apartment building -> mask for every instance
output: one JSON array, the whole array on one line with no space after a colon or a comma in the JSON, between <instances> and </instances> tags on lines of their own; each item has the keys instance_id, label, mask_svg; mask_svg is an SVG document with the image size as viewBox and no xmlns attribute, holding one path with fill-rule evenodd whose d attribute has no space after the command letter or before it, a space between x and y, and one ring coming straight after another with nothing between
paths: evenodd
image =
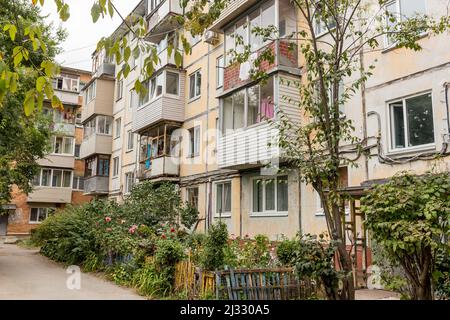
<instances>
[{"instance_id":1,"label":"apartment building","mask_svg":"<svg viewBox=\"0 0 450 320\"><path fill-rule=\"evenodd\" d=\"M86 162L85 194L110 197L122 201L135 183L146 180L157 182L169 181L178 185L182 199L196 206L202 219L198 229L204 230L219 217L228 224L230 233L239 236L265 234L276 240L282 235L291 237L298 231L317 234L327 229L324 215L318 197L312 187L300 181L298 172L286 168L282 150L272 143L279 133L266 119L275 118L282 112L296 122L302 121L300 112L294 102L299 100L299 89L287 83L302 80L303 61L296 42L282 37L302 29L302 17L291 0L231 0L219 18L202 37L187 36L193 47L192 54L184 56L182 66L177 67L172 58L167 57L167 42L177 22L172 17L183 14L177 0L143 1L133 10L133 14L145 17L150 31L146 40L156 45L161 60L147 86L149 94L138 98L133 91L134 80L139 76L145 56L134 62L132 72L127 79L116 79L121 66L107 60L102 52L94 53L94 78L84 87L85 103L82 117L85 133L80 155ZM340 168L343 189L361 191L368 185L390 177L403 170L412 170L419 174L438 164L443 170L450 170L447 146L449 141L448 86L450 79L450 39L448 33L440 36L424 36L420 41L424 51L416 52L396 48L388 39L379 42L384 48L363 54L365 64L376 63L375 75L343 108L344 115L354 122L356 135L367 140L367 146L371 146L371 156L360 156L357 168ZM251 60L268 47L274 53L275 62L263 66L269 80L263 84L254 83L249 75L250 63L231 63L228 50L243 50L235 44L234 35L242 36L245 44L250 44L254 53ZM412 2L397 0L387 4L404 16L417 11L437 16L446 10L440 0L419 0ZM277 26L282 39L266 43L249 32L248 26ZM114 36L127 36L130 42L137 41L123 24L114 32ZM438 162L431 160L430 154L441 153L443 158ZM319 37L329 37L325 31ZM347 79L344 87L353 80Z\"/></svg>"},{"instance_id":2,"label":"apartment building","mask_svg":"<svg viewBox=\"0 0 450 320\"><path fill-rule=\"evenodd\" d=\"M78 204L88 202L91 198L84 195L84 162L80 157L80 150L83 134L83 128L81 124L81 109L83 102L79 92L82 86L90 81L91 73L87 71L62 67L60 75L53 80L53 86L55 93L63 103L63 110L53 109L49 101L44 102L43 112L53 119L52 124L53 136L51 142L51 152L43 159L37 161L41 167L39 173L32 182L34 187L33 191L29 195L22 194L20 190L14 189L11 203L8 207L10 214L2 222L3 235L12 236L26 236L45 219L56 210L64 207L68 204Z\"/></svg>"}]
</instances>

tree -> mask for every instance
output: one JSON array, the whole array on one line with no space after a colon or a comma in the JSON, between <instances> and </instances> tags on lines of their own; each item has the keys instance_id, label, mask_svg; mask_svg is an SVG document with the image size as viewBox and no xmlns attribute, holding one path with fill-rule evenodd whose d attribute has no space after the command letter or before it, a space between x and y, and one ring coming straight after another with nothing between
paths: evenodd
<instances>
[{"instance_id":1,"label":"tree","mask_svg":"<svg viewBox=\"0 0 450 320\"><path fill-rule=\"evenodd\" d=\"M438 287L442 276L444 281L448 281L448 277L443 269L441 274L436 272L436 260L449 255L450 245L444 241L450 234L450 177L448 173L437 174L429 173L422 176L417 176L407 173L403 173L394 177L386 184L375 186L362 200L364 204L361 208L362 212L366 214L366 225L372 233L373 238L379 243L391 262L401 266L407 278L410 289L409 296L416 300L433 300L433 285Z\"/></svg>"},{"instance_id":2,"label":"tree","mask_svg":"<svg viewBox=\"0 0 450 320\"><path fill-rule=\"evenodd\" d=\"M6 29L7 33L0 33L0 74L4 76L7 69L14 68L17 57L8 53L14 52L18 42L22 43L23 52L27 52L27 61L17 68L15 75L10 77L9 89L2 94L1 92L7 85L5 79L0 76L0 206L9 202L14 184L22 191L26 193L31 191L30 182L37 173L38 167L36 160L44 157L48 149L51 133L49 120L41 114L40 110L31 111L26 118L27 111L22 107L23 101L27 99L28 92L36 86L36 81L39 77L34 69L34 65L39 65L49 57L54 57L59 50L58 45L64 38L64 32L58 30L56 36L52 34L52 25L46 24L38 9L23 1L14 1L0 0L0 11L1 23L8 23L2 30ZM39 36L35 36L45 48L48 56L44 56L42 51L34 50L33 42L23 41L24 33L26 28L39 28ZM12 91L11 85L15 88Z\"/></svg>"},{"instance_id":3,"label":"tree","mask_svg":"<svg viewBox=\"0 0 450 320\"><path fill-rule=\"evenodd\" d=\"M425 16L419 16L409 19L400 19L386 9L387 0L364 1L360 0L292 0L300 12L302 23L299 31L283 37L298 42L304 63L304 76L301 83L289 85L298 86L301 98L298 102L299 111L305 120L301 125L291 122L288 117L282 115L273 125L279 129L280 135L278 143L292 167L299 169L302 180L314 187L321 199L331 240L337 242L338 262L340 269L348 274L338 299L354 299L352 269L353 263L345 244L342 220L343 209L341 204L345 197L339 192L339 167L343 165L356 166L355 158L348 158L349 153L359 157L366 150L365 139L356 137L351 120L342 118L338 108L352 98L372 74L375 65L365 66L361 57L364 52L380 49L379 40L387 37L399 47L420 50L419 40L426 31L430 36L448 30L450 17L445 16L438 20ZM129 16L123 19L128 28L138 39L137 45L131 48L125 37L105 38L99 42L97 50L105 50L107 55L116 59L117 64L123 63L123 68L119 73L119 77L127 77L131 69L128 62L131 57L145 56L141 77L136 80L134 88L140 94L146 91L142 83L150 78L159 59L155 46L144 41L148 32L146 21L141 17ZM181 63L182 52L190 54L191 48L182 30L190 32L193 36L202 34L218 17L230 0L183 0L179 2L185 12L182 16L174 18L178 24L169 40L168 53L174 56L177 64ZM113 0L94 1L91 13L94 21L108 15L120 14L115 8ZM274 61L270 50L266 50L256 61L252 75L255 80L264 81L264 72L259 68L264 61ZM275 25L267 28L255 27L250 31L266 40L276 40L280 38ZM243 52L234 52L234 61L241 62L248 60L251 46L245 46ZM55 0L62 18L67 18L67 7L63 0ZM320 23L329 36L317 38L316 23ZM343 152L341 147L344 143L353 147L352 152ZM349 85L341 93L339 89L344 78ZM242 44L242 39L236 37L236 42ZM41 6L45 0L39 0Z\"/></svg>"}]
</instances>

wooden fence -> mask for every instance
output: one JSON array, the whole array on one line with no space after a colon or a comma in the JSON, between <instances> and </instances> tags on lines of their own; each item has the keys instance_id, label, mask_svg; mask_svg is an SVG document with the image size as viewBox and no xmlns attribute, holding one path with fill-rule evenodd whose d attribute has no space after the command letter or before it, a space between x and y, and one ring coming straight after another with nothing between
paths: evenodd
<instances>
[{"instance_id":1,"label":"wooden fence","mask_svg":"<svg viewBox=\"0 0 450 320\"><path fill-rule=\"evenodd\" d=\"M314 282L309 280L301 280L296 276L291 268L255 269L227 270L212 272L206 272L196 267L188 260L177 263L175 275L175 290L185 292L189 299L199 299L210 298L232 300L283 300L306 299L317 295L317 288Z\"/></svg>"}]
</instances>

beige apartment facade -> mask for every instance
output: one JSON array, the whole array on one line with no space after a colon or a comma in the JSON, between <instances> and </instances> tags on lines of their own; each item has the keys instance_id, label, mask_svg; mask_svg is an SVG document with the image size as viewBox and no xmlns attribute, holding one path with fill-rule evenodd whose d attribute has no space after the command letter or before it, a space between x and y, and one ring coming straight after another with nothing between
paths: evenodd
<instances>
[{"instance_id":1,"label":"beige apartment facade","mask_svg":"<svg viewBox=\"0 0 450 320\"><path fill-rule=\"evenodd\" d=\"M93 102L97 107L93 113L84 115L85 137L81 150L82 157L95 164L96 176L85 177L97 181L92 184L100 189L88 194L113 198L122 201L134 184L144 180L172 182L178 186L183 200L197 206L202 220L197 229L204 232L217 218L225 221L231 234L242 237L266 234L272 239L294 236L298 232L318 234L326 230L325 218L315 191L300 180L298 172L287 168L283 160L283 151L272 144L278 133L265 118L276 118L282 112L298 123L303 120L295 102L299 100L299 89L289 84L301 80L304 67L297 43L284 37L302 29L302 17L290 0L231 1L211 29L201 37L187 36L193 48L192 54L184 56L182 66L178 68L167 54L167 38L174 27L171 17L182 14L177 1L158 1L142 1L132 12L146 18L149 24L148 40L156 46L161 60L148 84L149 95L140 99L133 92L134 81L138 77L145 57L139 57L129 77L117 80L117 74L121 67L105 60L101 53L94 56L95 65L110 65L107 75L97 74L97 88L105 87L103 94L98 90ZM371 183L386 179L403 170L411 170L419 175L437 165L443 170L449 171L448 142L448 105L445 94L450 80L450 37L446 35L421 38L422 52L414 52L389 46L363 56L365 66L376 60L375 72L362 91L357 93L344 108L344 114L354 122L356 135L367 140L372 157L360 156L357 168L340 168L342 185L349 190L362 190ZM248 75L249 65L229 62L228 50L235 49L233 34L242 35L254 52L254 58L267 47L274 52L275 62L262 66L269 76L265 84L253 83ZM247 24L264 26L277 25L282 39L265 43L248 32ZM95 117L108 117L109 133L98 133L94 142L85 138L92 125L88 123ZM417 0L418 7L413 9L438 16L444 9L440 0ZM408 7L399 0L393 2L396 9L408 11ZM127 34L125 26L120 26L113 35L120 36ZM431 153L441 153L443 157L438 162L431 159ZM416 116L422 116L423 121L414 121ZM267 164L283 169L278 172ZM89 84L84 91L88 96ZM135 41L129 33L129 41ZM349 78L344 85L351 83Z\"/></svg>"},{"instance_id":2,"label":"beige apartment facade","mask_svg":"<svg viewBox=\"0 0 450 320\"><path fill-rule=\"evenodd\" d=\"M43 159L39 159L38 163L41 167L39 173L33 181L33 191L27 195L14 187L12 194L12 200L8 207L10 214L2 219L2 228L3 232L0 236L19 237L26 236L51 214L69 204L79 204L90 201L90 197L84 195L84 162L79 155L83 132L83 128L80 120L82 104L82 98L80 94L81 87L91 79L91 72L65 67L61 67L60 75L53 79L53 86L55 93L63 103L63 110L52 109L49 101L44 101L44 111L52 120L51 152Z\"/></svg>"}]
</instances>

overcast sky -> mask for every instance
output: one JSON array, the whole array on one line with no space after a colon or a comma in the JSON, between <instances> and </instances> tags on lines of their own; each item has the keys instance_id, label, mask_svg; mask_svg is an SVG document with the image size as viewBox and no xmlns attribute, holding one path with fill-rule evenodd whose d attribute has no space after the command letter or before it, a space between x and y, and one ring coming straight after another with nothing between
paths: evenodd
<instances>
[{"instance_id":1,"label":"overcast sky","mask_svg":"<svg viewBox=\"0 0 450 320\"><path fill-rule=\"evenodd\" d=\"M68 37L63 45L64 53L57 57L58 62L65 66L87 70L91 70L91 55L94 50L99 39L104 36L108 36L120 25L121 21L116 14L112 20L109 15L103 19L101 18L94 24L91 17L90 12L94 0L66 0L70 7L70 17L68 21L64 22L61 21L56 11L56 7L53 0L46 0L42 13L49 16L47 21L53 21L56 27L61 24L68 32ZM140 0L115 0L115 5L124 17L138 4Z\"/></svg>"}]
</instances>

